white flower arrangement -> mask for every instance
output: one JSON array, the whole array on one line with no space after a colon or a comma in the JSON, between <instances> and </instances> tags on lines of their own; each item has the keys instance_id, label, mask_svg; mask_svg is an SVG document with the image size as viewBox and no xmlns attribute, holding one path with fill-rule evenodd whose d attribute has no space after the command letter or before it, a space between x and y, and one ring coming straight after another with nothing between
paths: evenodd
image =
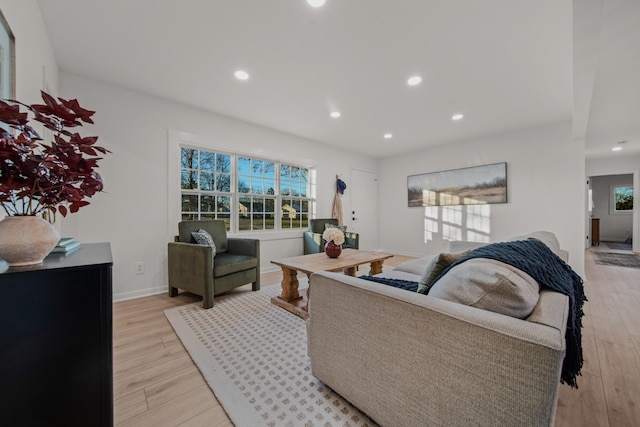
<instances>
[{"instance_id":1,"label":"white flower arrangement","mask_svg":"<svg viewBox=\"0 0 640 427\"><path fill-rule=\"evenodd\" d=\"M342 245L345 241L345 235L340 229L331 227L333 228L327 228L323 233L323 239L327 241L327 242L332 241L337 245Z\"/></svg>"}]
</instances>

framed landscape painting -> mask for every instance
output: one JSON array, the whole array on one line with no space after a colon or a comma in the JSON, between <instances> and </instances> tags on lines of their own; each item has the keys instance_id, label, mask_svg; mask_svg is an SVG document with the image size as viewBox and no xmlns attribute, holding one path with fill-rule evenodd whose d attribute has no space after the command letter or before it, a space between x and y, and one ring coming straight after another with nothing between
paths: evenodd
<instances>
[{"instance_id":1,"label":"framed landscape painting","mask_svg":"<svg viewBox=\"0 0 640 427\"><path fill-rule=\"evenodd\" d=\"M484 204L507 203L507 173L506 162L494 164L451 170L408 176L408 207L414 207Z\"/></svg>"},{"instance_id":2,"label":"framed landscape painting","mask_svg":"<svg viewBox=\"0 0 640 427\"><path fill-rule=\"evenodd\" d=\"M0 99L15 99L15 39L7 21L0 10Z\"/></svg>"}]
</instances>

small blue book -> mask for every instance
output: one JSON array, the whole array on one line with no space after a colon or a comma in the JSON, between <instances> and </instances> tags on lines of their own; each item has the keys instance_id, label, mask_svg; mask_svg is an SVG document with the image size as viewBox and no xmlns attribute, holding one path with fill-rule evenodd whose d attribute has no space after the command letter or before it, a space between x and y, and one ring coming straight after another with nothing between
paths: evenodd
<instances>
[{"instance_id":1,"label":"small blue book","mask_svg":"<svg viewBox=\"0 0 640 427\"><path fill-rule=\"evenodd\" d=\"M80 247L80 242L74 240L74 241L68 243L64 245L59 245L55 247L52 251L52 253L69 253L76 250Z\"/></svg>"}]
</instances>

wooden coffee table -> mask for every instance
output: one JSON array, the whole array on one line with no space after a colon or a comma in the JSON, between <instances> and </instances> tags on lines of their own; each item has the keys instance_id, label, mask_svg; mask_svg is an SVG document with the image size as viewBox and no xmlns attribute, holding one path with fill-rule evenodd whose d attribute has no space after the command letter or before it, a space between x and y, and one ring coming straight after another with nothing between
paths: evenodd
<instances>
[{"instance_id":1,"label":"wooden coffee table","mask_svg":"<svg viewBox=\"0 0 640 427\"><path fill-rule=\"evenodd\" d=\"M270 261L281 267L283 274L281 295L271 298L271 302L305 319L309 316L307 308L307 296L298 292L299 283L297 277L298 272L303 272L309 277L314 273L320 271L344 271L345 275L356 276L356 267L363 264L370 264L370 275L381 273L384 260L394 256L393 255L380 252L364 251L353 249L344 249L338 258L330 258L323 253L305 255Z\"/></svg>"}]
</instances>

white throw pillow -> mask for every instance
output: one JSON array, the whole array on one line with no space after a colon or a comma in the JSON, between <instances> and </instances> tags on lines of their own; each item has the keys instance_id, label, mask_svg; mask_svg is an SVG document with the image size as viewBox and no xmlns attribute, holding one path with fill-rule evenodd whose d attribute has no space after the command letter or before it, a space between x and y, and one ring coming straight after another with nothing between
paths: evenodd
<instances>
[{"instance_id":1,"label":"white throw pillow","mask_svg":"<svg viewBox=\"0 0 640 427\"><path fill-rule=\"evenodd\" d=\"M457 265L453 268L431 287L428 295L434 297L522 319L527 318L538 302L539 296L539 283L525 272L499 261L482 258L477 258L469 260Z\"/></svg>"}]
</instances>

